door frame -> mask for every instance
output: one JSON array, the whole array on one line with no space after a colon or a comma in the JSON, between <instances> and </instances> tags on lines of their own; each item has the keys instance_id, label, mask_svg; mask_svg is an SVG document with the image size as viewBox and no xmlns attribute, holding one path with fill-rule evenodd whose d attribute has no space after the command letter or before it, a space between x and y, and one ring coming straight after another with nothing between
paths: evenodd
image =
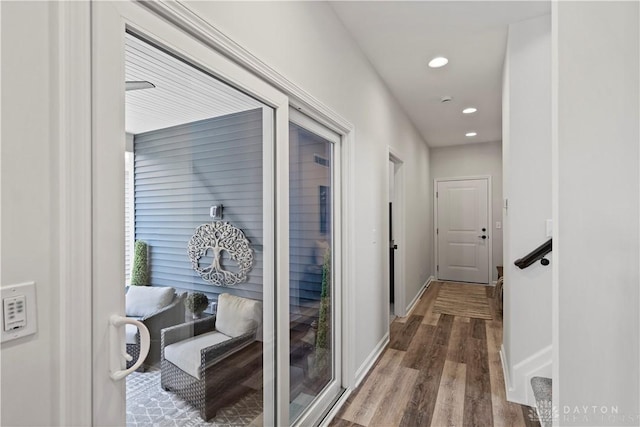
<instances>
[{"instance_id":1,"label":"door frame","mask_svg":"<svg viewBox=\"0 0 640 427\"><path fill-rule=\"evenodd\" d=\"M57 360L60 373L58 385L60 425L91 425L93 420L93 357L87 357L86 348L92 348L93 298L92 286L94 273L93 256L92 178L93 174L92 111L92 31L91 2L59 2L52 6L55 15L53 31L57 38L51 42L54 49L55 88L57 92L54 98L57 126L54 130L57 144L57 174L60 190L57 218L59 225L59 327ZM342 215L342 271L340 276L342 284L342 383L345 391L324 420L335 414L355 386L355 311L346 309L356 300L351 285L355 282L355 224L353 195L355 186L355 126L345 119L181 4L176 2L135 2L136 6L144 8L165 19L172 25L251 72L261 81L284 93L288 97L289 105L341 135L342 207L335 215ZM279 318L279 331L288 328L288 323ZM279 408L280 412L288 411L288 402Z\"/></svg>"},{"instance_id":2,"label":"door frame","mask_svg":"<svg viewBox=\"0 0 640 427\"><path fill-rule=\"evenodd\" d=\"M434 221L433 225L434 257L435 276L436 280L440 280L438 267L439 263L438 254L438 235L437 231L438 225L438 199L437 195L438 187L438 183L443 182L457 181L474 180L487 180L487 220L488 224L487 228L488 232L488 270L487 285L492 285L493 245L493 222L492 213L493 209L492 202L492 175L476 175L474 176L468 176L445 178L436 178L433 182L433 213Z\"/></svg>"},{"instance_id":3,"label":"door frame","mask_svg":"<svg viewBox=\"0 0 640 427\"><path fill-rule=\"evenodd\" d=\"M281 338L288 336L289 316L280 309L289 301L289 287L275 285L289 282L288 181L288 149L289 105L287 96L218 53L202 45L187 34L156 15L134 3L97 3L92 4L92 152L92 238L93 262L92 266L93 398L92 425L119 425L124 423L126 394L124 381L113 382L107 374L122 368L123 328L115 333L107 320L114 314L124 315L124 291L113 284L124 283L124 260L120 255L124 247L124 179L125 101L124 97L125 63L125 31L132 32L172 52L190 64L255 98L274 111L270 115L271 129L263 144L263 222L264 264L263 281L264 333L263 337L264 421L268 424L287 424L289 411L289 361L288 342ZM279 380L275 381L277 371Z\"/></svg>"},{"instance_id":4,"label":"door frame","mask_svg":"<svg viewBox=\"0 0 640 427\"><path fill-rule=\"evenodd\" d=\"M394 200L390 200L389 193L387 190L386 202L384 211L385 213L385 240L386 244L385 257L385 291L387 295L386 302L387 311L389 311L390 291L390 257L388 245L389 227L389 216L388 209L389 203L393 203L394 214L393 215L393 227L396 243L400 242L398 249L394 254L394 311L396 316L403 317L407 315L406 292L406 288L404 284L405 275L406 233L405 225L406 221L405 202L405 180L404 161L400 153L392 147L388 146L388 153L386 161L386 174L387 178L386 182L389 183L391 178L391 173L388 162L394 163ZM386 313L388 318L391 313Z\"/></svg>"}]
</instances>

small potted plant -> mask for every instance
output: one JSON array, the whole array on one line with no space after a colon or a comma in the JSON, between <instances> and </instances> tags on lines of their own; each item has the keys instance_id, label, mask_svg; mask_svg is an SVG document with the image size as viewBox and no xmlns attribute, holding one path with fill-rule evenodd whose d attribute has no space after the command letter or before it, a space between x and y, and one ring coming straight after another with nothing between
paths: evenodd
<instances>
[{"instance_id":1,"label":"small potted plant","mask_svg":"<svg viewBox=\"0 0 640 427\"><path fill-rule=\"evenodd\" d=\"M188 295L184 302L186 308L191 312L194 319L198 319L202 317L202 313L208 306L209 301L207 296L203 293L195 292Z\"/></svg>"},{"instance_id":2,"label":"small potted plant","mask_svg":"<svg viewBox=\"0 0 640 427\"><path fill-rule=\"evenodd\" d=\"M148 246L145 242L139 240L135 242L133 264L130 281L130 285L143 286L148 286L150 281L149 279Z\"/></svg>"}]
</instances>

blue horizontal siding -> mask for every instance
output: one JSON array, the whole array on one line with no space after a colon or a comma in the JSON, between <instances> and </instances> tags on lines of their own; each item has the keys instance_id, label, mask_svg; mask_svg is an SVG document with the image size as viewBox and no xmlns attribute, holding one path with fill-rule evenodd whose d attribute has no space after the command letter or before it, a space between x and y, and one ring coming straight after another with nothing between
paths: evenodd
<instances>
[{"instance_id":1,"label":"blue horizontal siding","mask_svg":"<svg viewBox=\"0 0 640 427\"><path fill-rule=\"evenodd\" d=\"M136 135L134 139L135 163L135 239L145 241L149 245L151 282L153 286L171 286L181 291L204 292L214 301L223 292L261 300L263 288L263 224L262 111L257 109ZM187 253L188 242L198 226L211 222L208 209L215 204L224 204L224 220L243 230L254 251L254 267L250 272L246 283L227 288L214 286L203 281L193 269ZM227 268L233 271L236 267L230 264Z\"/></svg>"},{"instance_id":2,"label":"blue horizontal siding","mask_svg":"<svg viewBox=\"0 0 640 427\"><path fill-rule=\"evenodd\" d=\"M331 169L315 164L314 155L318 154L324 157L328 157L331 149L331 144L319 137L306 131L295 124L290 124L290 151L289 204L290 221L289 225L290 239L290 292L292 299L292 304L303 305L303 301L316 301L320 299L322 276L323 251L318 242L329 242L331 238L331 232L320 232L320 213L319 192L320 186L331 186Z\"/></svg>"}]
</instances>

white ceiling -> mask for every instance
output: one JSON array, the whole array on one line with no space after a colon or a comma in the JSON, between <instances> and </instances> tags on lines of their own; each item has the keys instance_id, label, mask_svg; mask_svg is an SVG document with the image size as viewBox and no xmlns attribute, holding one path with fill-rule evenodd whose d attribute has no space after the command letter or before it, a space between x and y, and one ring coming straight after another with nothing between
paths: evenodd
<instances>
[{"instance_id":1,"label":"white ceiling","mask_svg":"<svg viewBox=\"0 0 640 427\"><path fill-rule=\"evenodd\" d=\"M337 2L330 3L337 14L429 145L434 147L501 140L502 71L507 37L508 24L550 13L550 1L421 1L417 2L389 1ZM447 57L450 64L440 69L427 68L430 58L440 55ZM478 113L463 116L461 110L469 106L478 107ZM444 104L439 101L444 96L451 96L454 100ZM479 134L473 138L465 137L465 133L473 131Z\"/></svg>"},{"instance_id":2,"label":"white ceiling","mask_svg":"<svg viewBox=\"0 0 640 427\"><path fill-rule=\"evenodd\" d=\"M135 134L257 108L263 106L259 102L176 58L127 33L125 43L125 73L127 81L148 81L154 84L155 88L126 92L125 127L127 132Z\"/></svg>"}]
</instances>

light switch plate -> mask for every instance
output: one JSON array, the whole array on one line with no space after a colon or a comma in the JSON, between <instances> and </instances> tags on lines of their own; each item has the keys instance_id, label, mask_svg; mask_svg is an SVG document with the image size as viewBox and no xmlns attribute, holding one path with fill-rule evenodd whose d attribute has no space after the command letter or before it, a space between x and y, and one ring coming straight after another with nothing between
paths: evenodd
<instances>
[{"instance_id":1,"label":"light switch plate","mask_svg":"<svg viewBox=\"0 0 640 427\"><path fill-rule=\"evenodd\" d=\"M551 238L553 234L553 223L552 219L547 219L546 222L546 237L547 237Z\"/></svg>"},{"instance_id":2,"label":"light switch plate","mask_svg":"<svg viewBox=\"0 0 640 427\"><path fill-rule=\"evenodd\" d=\"M2 313L1 343L37 333L37 307L35 282L28 282L20 284L7 286L1 288L2 308Z\"/></svg>"}]
</instances>

